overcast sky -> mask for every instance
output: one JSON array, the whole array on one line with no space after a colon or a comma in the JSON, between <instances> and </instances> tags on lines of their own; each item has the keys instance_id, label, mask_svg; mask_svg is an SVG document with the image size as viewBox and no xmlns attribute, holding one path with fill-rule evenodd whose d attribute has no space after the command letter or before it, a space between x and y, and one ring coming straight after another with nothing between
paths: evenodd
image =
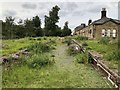
<instances>
[{"instance_id":1,"label":"overcast sky","mask_svg":"<svg viewBox=\"0 0 120 90\"><path fill-rule=\"evenodd\" d=\"M5 0L6 2L0 2L0 19L5 20L6 15L7 16L11 16L16 18L16 20L17 22L20 18L24 20L27 18L31 18L37 15L39 16L42 22L42 28L44 25L44 15L48 15L49 12L53 6L58 5L60 8L59 14L60 18L58 25L62 27L63 27L65 21L68 21L69 23L69 27L73 30L74 28L82 23L86 23L87 24L89 19L92 19L92 21L99 19L100 19L101 15L101 10L102 8L106 8L107 12L107 16L111 18L118 19L118 2L73 2L75 1L69 2L40 2L36 1L32 2L25 1L27 2L15 2L15 0L12 2L8 2Z\"/></svg>"}]
</instances>

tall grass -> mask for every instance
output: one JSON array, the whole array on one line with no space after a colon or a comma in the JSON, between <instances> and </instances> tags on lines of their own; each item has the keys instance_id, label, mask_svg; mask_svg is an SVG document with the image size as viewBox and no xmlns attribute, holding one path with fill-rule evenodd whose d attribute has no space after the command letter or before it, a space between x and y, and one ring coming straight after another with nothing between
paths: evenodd
<instances>
[{"instance_id":1,"label":"tall grass","mask_svg":"<svg viewBox=\"0 0 120 90\"><path fill-rule=\"evenodd\" d=\"M38 42L28 47L28 51L31 51L35 53L40 53L49 52L50 50L50 46L47 44Z\"/></svg>"},{"instance_id":2,"label":"tall grass","mask_svg":"<svg viewBox=\"0 0 120 90\"><path fill-rule=\"evenodd\" d=\"M43 54L34 54L30 59L29 64L28 64L30 68L40 68L49 64L49 65L52 64L52 60L50 59L51 58L47 56L49 55Z\"/></svg>"},{"instance_id":3,"label":"tall grass","mask_svg":"<svg viewBox=\"0 0 120 90\"><path fill-rule=\"evenodd\" d=\"M108 37L102 37L99 41L100 44L105 44L106 46L109 42L110 41Z\"/></svg>"},{"instance_id":4,"label":"tall grass","mask_svg":"<svg viewBox=\"0 0 120 90\"><path fill-rule=\"evenodd\" d=\"M88 40L88 37L82 36L78 36L74 38L77 40Z\"/></svg>"}]
</instances>

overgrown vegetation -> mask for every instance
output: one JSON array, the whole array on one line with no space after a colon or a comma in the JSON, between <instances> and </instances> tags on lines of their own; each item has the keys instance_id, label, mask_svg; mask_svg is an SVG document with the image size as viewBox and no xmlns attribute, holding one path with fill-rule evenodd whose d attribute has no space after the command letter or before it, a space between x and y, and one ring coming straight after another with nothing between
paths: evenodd
<instances>
[{"instance_id":1,"label":"overgrown vegetation","mask_svg":"<svg viewBox=\"0 0 120 90\"><path fill-rule=\"evenodd\" d=\"M88 37L82 36L77 36L75 37L74 38L74 39L79 40L88 40Z\"/></svg>"},{"instance_id":2,"label":"overgrown vegetation","mask_svg":"<svg viewBox=\"0 0 120 90\"><path fill-rule=\"evenodd\" d=\"M42 53L50 51L50 47L49 44L45 43L38 42L28 47L28 51L31 51L35 53Z\"/></svg>"},{"instance_id":3,"label":"overgrown vegetation","mask_svg":"<svg viewBox=\"0 0 120 90\"><path fill-rule=\"evenodd\" d=\"M3 71L2 76L3 74L2 84L3 88L78 88L87 87L85 88L92 87L90 88L97 87L108 87L108 86L101 76L89 65L81 64L77 64L77 67L72 60L75 59L71 56L67 55L66 51L67 47L65 44L59 42L57 37L45 37L46 38L45 41L43 36L40 40L37 39L40 37L36 38L27 39L27 41L20 41L20 42L30 44L25 48L30 47L32 48L30 49L29 50L30 54L27 56L22 56L17 60L16 60L12 63L11 63L9 67L3 66ZM47 52L46 50L44 53L44 49L42 53L37 50L36 49L37 47L40 51L41 50L40 47L45 48L47 44L50 49L51 50ZM11 45L10 44L14 44L14 46L16 42L19 42L20 38L19 40L15 40L14 43L11 42L9 45L11 48ZM54 46L55 47L57 46L56 50L52 51L52 47ZM48 43L44 46L40 44L44 44L46 43ZM8 44L6 41L6 45L8 45ZM35 50L36 51L38 52L35 53ZM36 46L39 45L41 46ZM92 85L91 83L92 81Z\"/></svg>"},{"instance_id":4,"label":"overgrown vegetation","mask_svg":"<svg viewBox=\"0 0 120 90\"><path fill-rule=\"evenodd\" d=\"M104 62L107 66L108 64L108 67L113 69L118 70L118 61L120 57L119 53L120 53L118 49L118 43L119 45L118 40L109 40L109 38L107 37L103 37L105 38L102 38L98 40L83 40L75 39L82 44L87 50L94 50L101 54L102 55L103 55ZM74 36L73 38L75 38Z\"/></svg>"},{"instance_id":5,"label":"overgrown vegetation","mask_svg":"<svg viewBox=\"0 0 120 90\"><path fill-rule=\"evenodd\" d=\"M82 63L87 64L88 62L88 60L87 53L78 53L75 57L75 58L77 62L78 63Z\"/></svg>"},{"instance_id":6,"label":"overgrown vegetation","mask_svg":"<svg viewBox=\"0 0 120 90\"><path fill-rule=\"evenodd\" d=\"M108 37L102 37L99 41L100 44L105 44L106 46L109 42L110 41Z\"/></svg>"},{"instance_id":7,"label":"overgrown vegetation","mask_svg":"<svg viewBox=\"0 0 120 90\"><path fill-rule=\"evenodd\" d=\"M30 58L29 65L30 68L40 68L44 66L50 64L48 65L52 64L52 60L49 59L51 58L47 56L49 55L43 54L35 54L31 56L33 57Z\"/></svg>"}]
</instances>

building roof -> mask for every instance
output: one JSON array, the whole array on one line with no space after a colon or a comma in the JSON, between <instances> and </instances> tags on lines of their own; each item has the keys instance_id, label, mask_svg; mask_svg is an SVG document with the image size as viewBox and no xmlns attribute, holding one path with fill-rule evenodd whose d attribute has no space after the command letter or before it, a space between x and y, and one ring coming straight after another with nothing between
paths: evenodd
<instances>
[{"instance_id":1,"label":"building roof","mask_svg":"<svg viewBox=\"0 0 120 90\"><path fill-rule=\"evenodd\" d=\"M92 24L97 25L103 24L107 22L111 21L117 24L120 24L120 20L118 20L110 18L105 17L94 21L93 23L92 21Z\"/></svg>"},{"instance_id":2,"label":"building roof","mask_svg":"<svg viewBox=\"0 0 120 90\"><path fill-rule=\"evenodd\" d=\"M84 28L85 27L83 27L80 25L78 26L73 30L78 31Z\"/></svg>"}]
</instances>

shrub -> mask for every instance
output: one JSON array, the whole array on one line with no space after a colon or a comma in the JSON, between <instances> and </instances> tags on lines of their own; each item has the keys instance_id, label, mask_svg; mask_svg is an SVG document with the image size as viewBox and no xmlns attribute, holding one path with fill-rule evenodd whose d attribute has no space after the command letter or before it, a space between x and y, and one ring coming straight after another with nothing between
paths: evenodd
<instances>
[{"instance_id":1,"label":"shrub","mask_svg":"<svg viewBox=\"0 0 120 90\"><path fill-rule=\"evenodd\" d=\"M48 52L50 51L50 48L48 44L40 43L41 42L37 43L36 43L28 47L28 51L32 51L37 53Z\"/></svg>"},{"instance_id":2,"label":"shrub","mask_svg":"<svg viewBox=\"0 0 120 90\"><path fill-rule=\"evenodd\" d=\"M84 63L84 64L88 63L88 61L87 54L81 53L82 54L77 54L76 57L76 61L79 63Z\"/></svg>"},{"instance_id":3,"label":"shrub","mask_svg":"<svg viewBox=\"0 0 120 90\"><path fill-rule=\"evenodd\" d=\"M29 40L33 40L33 38L31 37L29 37Z\"/></svg>"},{"instance_id":4,"label":"shrub","mask_svg":"<svg viewBox=\"0 0 120 90\"><path fill-rule=\"evenodd\" d=\"M42 39L47 40L47 38L45 37Z\"/></svg>"},{"instance_id":5,"label":"shrub","mask_svg":"<svg viewBox=\"0 0 120 90\"><path fill-rule=\"evenodd\" d=\"M120 50L120 40L118 40L118 47Z\"/></svg>"},{"instance_id":6,"label":"shrub","mask_svg":"<svg viewBox=\"0 0 120 90\"><path fill-rule=\"evenodd\" d=\"M106 59L110 61L113 60L119 60L120 58L120 50L116 51L114 51L109 53L106 55L105 56Z\"/></svg>"},{"instance_id":7,"label":"shrub","mask_svg":"<svg viewBox=\"0 0 120 90\"><path fill-rule=\"evenodd\" d=\"M41 38L37 38L37 40L41 40Z\"/></svg>"},{"instance_id":8,"label":"shrub","mask_svg":"<svg viewBox=\"0 0 120 90\"><path fill-rule=\"evenodd\" d=\"M104 37L100 39L99 43L107 45L109 42L109 38L108 37Z\"/></svg>"},{"instance_id":9,"label":"shrub","mask_svg":"<svg viewBox=\"0 0 120 90\"><path fill-rule=\"evenodd\" d=\"M67 43L68 47L71 43L71 39L69 38L67 39L63 42Z\"/></svg>"},{"instance_id":10,"label":"shrub","mask_svg":"<svg viewBox=\"0 0 120 90\"><path fill-rule=\"evenodd\" d=\"M76 37L75 38L75 39L80 40L88 40L88 37L82 36L78 36Z\"/></svg>"},{"instance_id":11,"label":"shrub","mask_svg":"<svg viewBox=\"0 0 120 90\"><path fill-rule=\"evenodd\" d=\"M29 67L33 68L37 68L38 67L39 68L46 65L53 63L52 62L47 55L43 54L36 54L31 57L31 62L29 63Z\"/></svg>"},{"instance_id":12,"label":"shrub","mask_svg":"<svg viewBox=\"0 0 120 90\"><path fill-rule=\"evenodd\" d=\"M84 43L83 41L82 46L88 46L88 45L85 41Z\"/></svg>"},{"instance_id":13,"label":"shrub","mask_svg":"<svg viewBox=\"0 0 120 90\"><path fill-rule=\"evenodd\" d=\"M70 46L67 51L69 55L77 55L75 54L80 53L80 50L76 50L74 46Z\"/></svg>"},{"instance_id":14,"label":"shrub","mask_svg":"<svg viewBox=\"0 0 120 90\"><path fill-rule=\"evenodd\" d=\"M54 40L50 40L49 43L54 44L57 42Z\"/></svg>"}]
</instances>

